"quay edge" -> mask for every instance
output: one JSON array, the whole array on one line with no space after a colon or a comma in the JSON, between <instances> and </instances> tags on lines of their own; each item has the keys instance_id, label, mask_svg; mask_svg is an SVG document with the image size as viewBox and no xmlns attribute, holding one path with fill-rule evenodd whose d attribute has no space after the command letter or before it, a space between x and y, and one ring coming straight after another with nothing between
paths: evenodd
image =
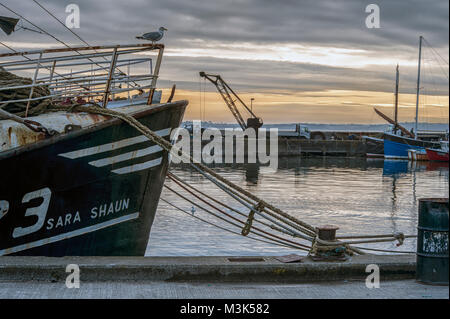
<instances>
[{"instance_id":1,"label":"quay edge","mask_svg":"<svg viewBox=\"0 0 450 319\"><path fill-rule=\"evenodd\" d=\"M282 263L272 256L260 257L263 261L230 261L231 256L193 257L58 257L5 256L0 258L0 281L17 282L30 281L65 282L67 275L66 266L70 264L77 264L80 268L80 280L87 282L114 281L155 281L178 282L259 282L296 283L319 282L327 282L343 280L365 280L370 273L365 270L369 264L378 264L380 271L380 280L414 279L416 272L416 257L403 255L366 255L354 256L343 262L315 262L306 257L301 263ZM240 257L245 259L250 257Z\"/></svg>"}]
</instances>

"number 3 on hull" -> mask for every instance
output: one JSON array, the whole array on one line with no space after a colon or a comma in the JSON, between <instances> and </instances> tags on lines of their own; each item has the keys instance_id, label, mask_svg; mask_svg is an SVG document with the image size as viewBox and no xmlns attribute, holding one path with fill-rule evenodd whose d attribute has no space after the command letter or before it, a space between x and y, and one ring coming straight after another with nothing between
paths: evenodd
<instances>
[{"instance_id":1,"label":"number 3 on hull","mask_svg":"<svg viewBox=\"0 0 450 319\"><path fill-rule=\"evenodd\" d=\"M16 238L33 233L39 230L43 227L47 213L50 201L51 195L51 190L48 188L44 188L39 190L28 193L23 197L22 203L27 203L34 199L42 198L43 200L39 206L35 207L31 207L26 210L25 216L37 216L37 220L35 224L27 227L16 227L12 234L13 238Z\"/></svg>"}]
</instances>

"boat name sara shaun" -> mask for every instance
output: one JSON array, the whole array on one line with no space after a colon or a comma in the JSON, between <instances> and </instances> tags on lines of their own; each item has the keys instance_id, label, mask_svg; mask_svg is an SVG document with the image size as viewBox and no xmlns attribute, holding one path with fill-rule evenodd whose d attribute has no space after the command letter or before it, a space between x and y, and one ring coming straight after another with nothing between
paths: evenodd
<instances>
[{"instance_id":1,"label":"boat name sara shaun","mask_svg":"<svg viewBox=\"0 0 450 319\"><path fill-rule=\"evenodd\" d=\"M90 219L99 219L108 215L112 214L116 214L123 211L127 211L129 205L130 199L129 198L123 199L111 203L93 207L90 211ZM46 229L49 230L60 227L64 227L73 223L81 222L80 212L76 211L74 214L70 213L66 213L64 216L59 216L56 221L53 217L46 220Z\"/></svg>"}]
</instances>

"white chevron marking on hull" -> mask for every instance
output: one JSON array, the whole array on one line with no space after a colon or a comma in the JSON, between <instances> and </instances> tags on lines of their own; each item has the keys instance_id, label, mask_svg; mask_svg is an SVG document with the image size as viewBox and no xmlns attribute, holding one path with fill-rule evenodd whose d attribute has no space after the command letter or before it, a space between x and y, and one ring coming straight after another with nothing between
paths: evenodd
<instances>
[{"instance_id":1,"label":"white chevron marking on hull","mask_svg":"<svg viewBox=\"0 0 450 319\"><path fill-rule=\"evenodd\" d=\"M123 167L118 169L112 170L113 173L120 174L126 174L134 172L143 170L160 165L162 161L162 157L159 157L159 158L142 163L136 164L129 166Z\"/></svg>"},{"instance_id":2,"label":"white chevron marking on hull","mask_svg":"<svg viewBox=\"0 0 450 319\"><path fill-rule=\"evenodd\" d=\"M126 153L111 157L109 157L89 162L90 165L97 167L101 167L109 165L113 165L113 164L128 160L146 156L163 150L162 149L159 145L155 145L144 149L141 149Z\"/></svg>"},{"instance_id":3,"label":"white chevron marking on hull","mask_svg":"<svg viewBox=\"0 0 450 319\"><path fill-rule=\"evenodd\" d=\"M150 140L146 136L142 135L131 138L129 138L105 144L87 148L69 152L65 153L57 154L70 159L75 159L88 156L110 151L132 145L144 142ZM154 132L161 137L169 135L171 128L167 128Z\"/></svg>"}]
</instances>

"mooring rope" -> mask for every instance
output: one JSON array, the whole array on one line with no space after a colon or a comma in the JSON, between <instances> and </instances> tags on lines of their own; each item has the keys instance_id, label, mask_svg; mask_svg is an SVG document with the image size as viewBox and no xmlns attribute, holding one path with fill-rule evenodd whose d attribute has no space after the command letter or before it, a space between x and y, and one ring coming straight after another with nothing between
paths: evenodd
<instances>
[{"instance_id":1,"label":"mooring rope","mask_svg":"<svg viewBox=\"0 0 450 319\"><path fill-rule=\"evenodd\" d=\"M233 234L240 235L240 233L236 232L233 231L219 225L213 223L194 215L172 203L162 198L159 199L161 200L169 205L182 212L194 218L212 226L231 233ZM291 248L297 249L301 248L285 243L280 243L276 240L269 238L267 241L250 236L245 236L248 238L257 241L273 245ZM306 250L307 249L300 249L302 250Z\"/></svg>"},{"instance_id":2,"label":"mooring rope","mask_svg":"<svg viewBox=\"0 0 450 319\"><path fill-rule=\"evenodd\" d=\"M33 81L31 78L21 77L7 71L2 67L0 67L0 87L5 89L0 90L0 108L10 113L13 113L18 116L24 116L29 102L29 108L28 115L39 114L45 111L45 109L52 103L50 98L45 99L44 97L51 95L48 86L43 84L37 84L33 87ZM30 98L31 88L33 89L32 95ZM12 103L7 101L16 101ZM29 98L33 99L28 102Z\"/></svg>"},{"instance_id":3,"label":"mooring rope","mask_svg":"<svg viewBox=\"0 0 450 319\"><path fill-rule=\"evenodd\" d=\"M208 209L189 199L173 189L166 185L163 186L178 196L191 204L196 206L209 214L213 215L217 218L222 220L236 227L241 228L241 226L234 223L212 212ZM282 241L285 241L291 244L296 246L296 248L308 251L311 247L306 246L272 234L260 229L255 227L255 231L256 230L266 235L263 235L256 232L252 232L256 235L266 238L269 238L266 236L270 236ZM243 223L243 222L235 218L228 215L228 217L230 217L234 220L238 222Z\"/></svg>"},{"instance_id":4,"label":"mooring rope","mask_svg":"<svg viewBox=\"0 0 450 319\"><path fill-rule=\"evenodd\" d=\"M183 180L173 173L169 172L168 171L167 176L170 180L175 179L181 183L182 183L191 189L196 191L209 200L210 200L222 206L227 209L236 213L244 217L247 217L247 215L236 209L216 199L201 191L197 189L193 186ZM267 223L260 220L255 219L255 221L260 223L268 227L271 227L271 225ZM291 234L292 236L292 233L288 233Z\"/></svg>"},{"instance_id":5,"label":"mooring rope","mask_svg":"<svg viewBox=\"0 0 450 319\"><path fill-rule=\"evenodd\" d=\"M249 201L249 199L243 197L243 195L221 183L213 177L210 176L203 171L192 163L190 163L191 166L206 178L221 189L226 193L246 207L267 219L271 220L272 222L277 223L272 220L268 217L263 214L266 213L274 218L279 220L293 228L298 230L303 233L310 236L309 238L302 234L292 230L288 230L294 235L312 241L312 239L317 234L306 229L302 228L302 226L290 222L263 208L263 212L259 211L256 211L254 202ZM287 229L286 226L280 226L282 227Z\"/></svg>"},{"instance_id":6,"label":"mooring rope","mask_svg":"<svg viewBox=\"0 0 450 319\"><path fill-rule=\"evenodd\" d=\"M344 236L336 236L336 239L353 239L370 238L380 238L389 237L393 237L393 234L378 234L376 235L362 235ZM404 235L404 238L412 238L417 237L417 235ZM399 235L403 233L397 233Z\"/></svg>"},{"instance_id":7,"label":"mooring rope","mask_svg":"<svg viewBox=\"0 0 450 319\"><path fill-rule=\"evenodd\" d=\"M307 240L312 241L312 238L309 238L300 233L297 232L290 229L269 217L260 212L259 213L260 215L273 223L278 225L288 231L291 236L299 237ZM255 206L250 206L245 203L244 203L237 198L232 194L229 194L227 189L221 188L225 192L238 201L253 212L257 212ZM222 185L218 185L219 187Z\"/></svg>"},{"instance_id":8,"label":"mooring rope","mask_svg":"<svg viewBox=\"0 0 450 319\"><path fill-rule=\"evenodd\" d=\"M364 247L354 246L352 247L357 248L363 250L376 251L381 252L398 253L412 254L416 254L416 252L412 251L402 251L392 250L380 249L370 248Z\"/></svg>"},{"instance_id":9,"label":"mooring rope","mask_svg":"<svg viewBox=\"0 0 450 319\"><path fill-rule=\"evenodd\" d=\"M163 198L159 199L176 209L188 215L205 223L223 230L236 235L240 235L240 233L229 230L229 229L213 223L204 219L194 215L183 209ZM270 238L267 240L265 240L257 238L251 236L247 236L247 238L251 239L268 244L273 245L291 248L303 250L307 250L306 249L302 249L293 245L282 243L274 239Z\"/></svg>"},{"instance_id":10,"label":"mooring rope","mask_svg":"<svg viewBox=\"0 0 450 319\"><path fill-rule=\"evenodd\" d=\"M363 254L362 247L350 246L357 243L370 243L392 241L398 240L400 246L405 238L414 237L414 235L410 235L406 236L401 233L382 235L375 235L372 237L365 235L361 237L353 236L341 237L334 241L321 240L318 236L318 229L310 224L300 220L265 201L234 183L226 179L205 165L194 160L191 155L177 150L171 153L173 145L131 116L117 111L96 106L90 106L75 104L70 106L60 106L50 105L46 107L46 111L75 111L99 114L120 119L139 131L151 141L158 145L173 156L180 158L183 162L187 162L192 167L236 200L242 204L252 212L259 215L275 224L270 226L273 230L279 230L294 237L299 237L311 242L311 246L303 245L263 231L253 226L254 229L281 240L300 246L299 249L308 249L310 253L316 251L330 251L339 248L343 248L350 254L356 253ZM338 239L349 239L366 238L369 240L343 241ZM222 210L220 211L224 213L230 218L235 218ZM183 198L199 207L201 207L185 197ZM215 214L202 207L202 210ZM220 210L209 203L206 203L210 206ZM177 184L181 187L181 181ZM295 230L288 228L288 226L295 229ZM240 223L247 224L239 220ZM187 191L187 187L183 188Z\"/></svg>"}]
</instances>

